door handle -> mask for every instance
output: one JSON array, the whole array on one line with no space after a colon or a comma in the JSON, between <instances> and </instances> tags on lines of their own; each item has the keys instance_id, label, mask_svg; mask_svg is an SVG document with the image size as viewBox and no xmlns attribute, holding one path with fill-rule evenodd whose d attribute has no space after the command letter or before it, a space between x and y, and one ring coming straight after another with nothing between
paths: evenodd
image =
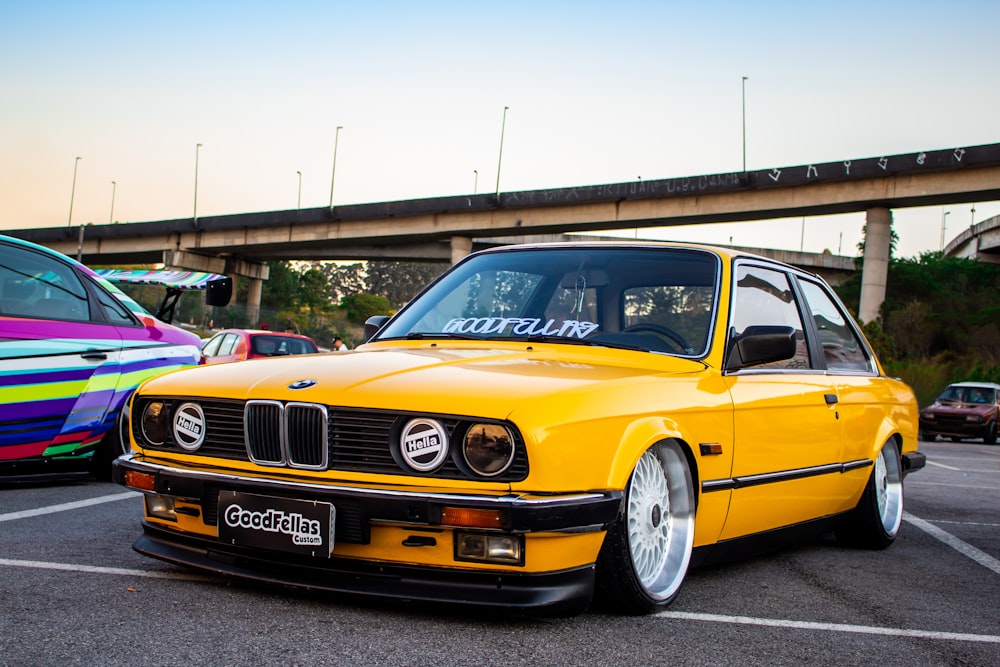
<instances>
[{"instance_id":1,"label":"door handle","mask_svg":"<svg viewBox=\"0 0 1000 667\"><path fill-rule=\"evenodd\" d=\"M828 393L824 394L824 398L827 405L835 404L839 402L838 396L836 394Z\"/></svg>"},{"instance_id":2,"label":"door handle","mask_svg":"<svg viewBox=\"0 0 1000 667\"><path fill-rule=\"evenodd\" d=\"M86 352L81 354L81 358L88 360L107 360L107 354L103 352Z\"/></svg>"}]
</instances>

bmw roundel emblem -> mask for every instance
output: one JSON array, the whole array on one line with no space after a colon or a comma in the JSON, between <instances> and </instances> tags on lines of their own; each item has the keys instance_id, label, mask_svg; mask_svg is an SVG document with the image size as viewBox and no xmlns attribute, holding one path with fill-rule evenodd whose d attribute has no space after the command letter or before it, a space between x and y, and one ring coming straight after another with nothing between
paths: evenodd
<instances>
[{"instance_id":1,"label":"bmw roundel emblem","mask_svg":"<svg viewBox=\"0 0 1000 667\"><path fill-rule=\"evenodd\" d=\"M184 403L175 411L173 421L173 433L175 441L182 449L192 452L197 450L204 443L206 432L206 419L201 406L195 403Z\"/></svg>"},{"instance_id":2,"label":"bmw roundel emblem","mask_svg":"<svg viewBox=\"0 0 1000 667\"><path fill-rule=\"evenodd\" d=\"M313 386L317 384L317 381L313 379L302 379L294 382L288 385L288 389L292 390L296 390L308 388Z\"/></svg>"}]
</instances>

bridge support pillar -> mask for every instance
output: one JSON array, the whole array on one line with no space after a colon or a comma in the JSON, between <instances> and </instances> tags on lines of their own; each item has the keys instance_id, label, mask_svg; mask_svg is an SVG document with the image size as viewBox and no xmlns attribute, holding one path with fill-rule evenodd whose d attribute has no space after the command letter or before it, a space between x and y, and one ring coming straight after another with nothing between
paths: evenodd
<instances>
[{"instance_id":1,"label":"bridge support pillar","mask_svg":"<svg viewBox=\"0 0 1000 667\"><path fill-rule=\"evenodd\" d=\"M260 308L262 293L263 280L256 278L249 278L246 312L249 322L249 326L255 328L259 326Z\"/></svg>"},{"instance_id":2,"label":"bridge support pillar","mask_svg":"<svg viewBox=\"0 0 1000 667\"><path fill-rule=\"evenodd\" d=\"M890 209L883 207L877 207L866 210L866 225L859 313L859 318L864 324L878 319L881 306L885 298L890 251L892 213Z\"/></svg>"},{"instance_id":3,"label":"bridge support pillar","mask_svg":"<svg viewBox=\"0 0 1000 667\"><path fill-rule=\"evenodd\" d=\"M451 263L454 264L456 263L472 252L472 239L468 237L458 236L452 236L450 240L451 250Z\"/></svg>"},{"instance_id":4,"label":"bridge support pillar","mask_svg":"<svg viewBox=\"0 0 1000 667\"><path fill-rule=\"evenodd\" d=\"M267 264L231 257L226 259L226 273L245 277L249 280L246 308L246 312L250 327L257 327L259 323L263 281L269 279L269 268Z\"/></svg>"}]
</instances>

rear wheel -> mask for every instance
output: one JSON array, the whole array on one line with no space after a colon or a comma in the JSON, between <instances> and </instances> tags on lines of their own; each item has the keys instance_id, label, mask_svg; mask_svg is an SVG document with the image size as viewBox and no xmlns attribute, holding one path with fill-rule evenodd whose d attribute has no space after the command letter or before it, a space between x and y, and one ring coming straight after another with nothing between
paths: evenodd
<instances>
[{"instance_id":1,"label":"rear wheel","mask_svg":"<svg viewBox=\"0 0 1000 667\"><path fill-rule=\"evenodd\" d=\"M686 573L692 550L694 531L695 506L692 476L684 453L677 443L667 442L650 447L639 459L626 488L625 504L615 523L606 536L598 561L598 597L618 610L633 614L648 613L665 607L677 596Z\"/></svg>"},{"instance_id":2,"label":"rear wheel","mask_svg":"<svg viewBox=\"0 0 1000 667\"><path fill-rule=\"evenodd\" d=\"M840 542L848 545L871 549L884 549L894 541L901 523L903 508L903 481L900 454L895 440L890 440L882 448L875 460L873 469L857 507L846 516L835 534Z\"/></svg>"}]
</instances>

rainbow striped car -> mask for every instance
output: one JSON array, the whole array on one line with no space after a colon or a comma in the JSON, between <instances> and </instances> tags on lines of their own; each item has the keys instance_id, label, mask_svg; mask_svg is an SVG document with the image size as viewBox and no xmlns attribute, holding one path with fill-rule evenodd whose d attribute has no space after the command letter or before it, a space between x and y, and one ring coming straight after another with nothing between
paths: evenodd
<instances>
[{"instance_id":1,"label":"rainbow striped car","mask_svg":"<svg viewBox=\"0 0 1000 667\"><path fill-rule=\"evenodd\" d=\"M124 404L141 381L165 372L202 362L199 336L157 319L118 288L82 264L42 246L0 235L0 480L86 474L109 477L111 460L122 451L116 422Z\"/></svg>"}]
</instances>

